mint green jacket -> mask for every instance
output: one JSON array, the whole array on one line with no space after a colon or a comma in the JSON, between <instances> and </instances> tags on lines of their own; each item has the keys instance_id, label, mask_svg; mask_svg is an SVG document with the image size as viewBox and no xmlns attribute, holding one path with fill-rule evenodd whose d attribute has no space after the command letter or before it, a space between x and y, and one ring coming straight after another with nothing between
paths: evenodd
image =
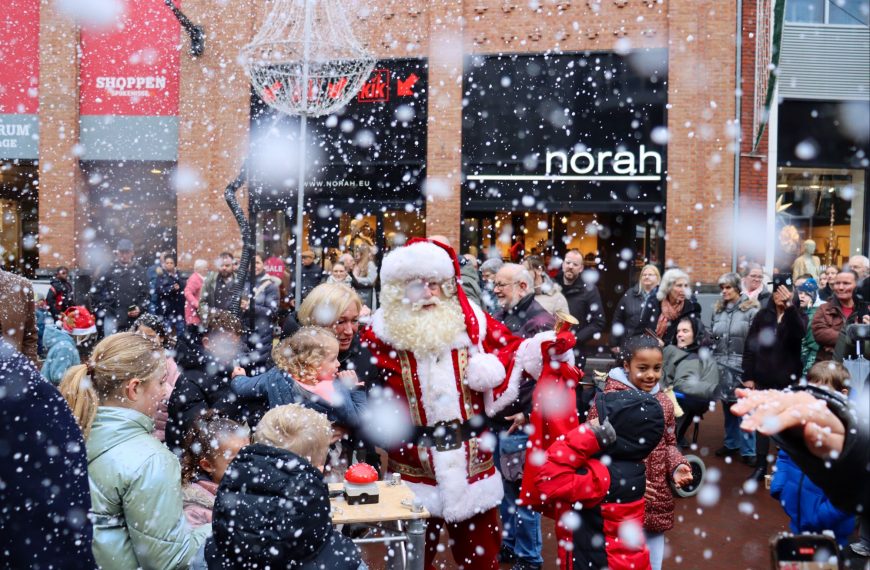
<instances>
[{"instance_id":1,"label":"mint green jacket","mask_svg":"<svg viewBox=\"0 0 870 570\"><path fill-rule=\"evenodd\" d=\"M186 568L200 546L211 533L211 524L192 530L185 521L183 509L179 461L165 446L151 435L154 428L153 420L132 409L115 407L99 407L92 429L86 443L94 530L93 553L100 568L116 570L153 569L164 570Z\"/></svg>"}]
</instances>

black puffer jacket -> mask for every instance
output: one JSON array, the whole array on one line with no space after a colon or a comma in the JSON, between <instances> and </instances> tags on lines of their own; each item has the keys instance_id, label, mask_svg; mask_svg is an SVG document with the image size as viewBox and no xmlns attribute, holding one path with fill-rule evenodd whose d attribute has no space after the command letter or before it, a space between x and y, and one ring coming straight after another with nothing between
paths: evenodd
<instances>
[{"instance_id":1,"label":"black puffer jacket","mask_svg":"<svg viewBox=\"0 0 870 570\"><path fill-rule=\"evenodd\" d=\"M560 272L557 276L556 281L562 288L562 293L566 298L571 315L579 320L579 324L571 329L577 340L577 346L579 347L594 337L595 333L602 333L606 325L600 293L595 285L587 285L579 276L570 286L564 282L564 275Z\"/></svg>"},{"instance_id":2,"label":"black puffer jacket","mask_svg":"<svg viewBox=\"0 0 870 570\"><path fill-rule=\"evenodd\" d=\"M218 489L213 508L213 538L206 543L205 554L210 570L230 570L263 568L313 570L355 570L362 564L358 548L347 538L336 532L331 522L328 489L321 472L310 463L292 452L260 444L252 444L242 449L231 464Z\"/></svg>"},{"instance_id":3,"label":"black puffer jacket","mask_svg":"<svg viewBox=\"0 0 870 570\"><path fill-rule=\"evenodd\" d=\"M794 293L791 305L786 307L782 318L778 323L775 303L771 296L766 306L759 310L752 322L745 343L742 366L744 381L754 381L758 389L782 389L794 383L800 378L803 368L801 357L802 342L807 330L807 314L801 309L798 295Z\"/></svg>"},{"instance_id":4,"label":"black puffer jacket","mask_svg":"<svg viewBox=\"0 0 870 570\"><path fill-rule=\"evenodd\" d=\"M639 286L635 283L622 297L614 311L611 327L610 345L616 347L621 346L623 341L642 333L644 327L641 327L641 317L645 304L654 297L652 293L648 296L644 295Z\"/></svg>"},{"instance_id":5,"label":"black puffer jacket","mask_svg":"<svg viewBox=\"0 0 870 570\"><path fill-rule=\"evenodd\" d=\"M207 358L201 367L184 370L178 379L170 397L168 405L168 417L165 435L165 442L169 449L177 453L182 449L184 438L196 418L212 407L227 415L235 415L235 398L231 389L231 380L232 366L222 366Z\"/></svg>"}]
</instances>

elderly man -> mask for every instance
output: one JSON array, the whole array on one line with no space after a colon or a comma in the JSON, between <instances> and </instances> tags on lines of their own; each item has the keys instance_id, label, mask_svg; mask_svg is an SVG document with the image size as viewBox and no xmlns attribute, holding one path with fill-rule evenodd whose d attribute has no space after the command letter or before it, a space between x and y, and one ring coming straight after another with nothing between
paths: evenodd
<instances>
[{"instance_id":1,"label":"elderly man","mask_svg":"<svg viewBox=\"0 0 870 570\"><path fill-rule=\"evenodd\" d=\"M542 554L541 515L526 506L522 507L517 506L523 469L522 460L529 437L523 428L531 412L532 396L537 379L524 375L519 387L519 397L504 410L491 419L490 426L498 435L498 447L495 454L496 463L502 474L505 495L500 506L501 519L504 526L504 539L500 555L500 562L513 562L515 569L540 569L543 564ZM524 338L531 338L537 333L554 330L555 318L535 300L534 278L524 266L512 263L502 265L494 277L494 292L499 308L493 318L503 323L515 334Z\"/></svg>"},{"instance_id":2,"label":"elderly man","mask_svg":"<svg viewBox=\"0 0 870 570\"><path fill-rule=\"evenodd\" d=\"M485 429L482 413L491 417L516 400L521 376L525 370L538 378L543 366L539 339L522 341L468 300L460 284L460 267L454 250L441 242L416 239L386 255L381 270L382 288L381 307L374 313L371 324L362 334L380 371L380 381L403 417L410 418L412 426L399 442L389 447L389 470L400 473L433 517L427 521L425 567L430 569L437 551L441 527L447 527L454 559L461 567L485 570L497 570L501 535L497 508L503 498L503 487L482 434Z\"/></svg>"}]
</instances>

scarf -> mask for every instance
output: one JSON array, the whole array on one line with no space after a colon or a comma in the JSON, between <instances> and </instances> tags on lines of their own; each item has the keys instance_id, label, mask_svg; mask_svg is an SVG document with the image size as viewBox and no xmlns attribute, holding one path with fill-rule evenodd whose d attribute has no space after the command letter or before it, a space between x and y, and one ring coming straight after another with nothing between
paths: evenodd
<instances>
[{"instance_id":1,"label":"scarf","mask_svg":"<svg viewBox=\"0 0 870 570\"><path fill-rule=\"evenodd\" d=\"M661 302L661 313L655 331L657 336L661 338L665 333L670 323L679 317L685 303L685 299L678 304L672 305L667 296Z\"/></svg>"}]
</instances>

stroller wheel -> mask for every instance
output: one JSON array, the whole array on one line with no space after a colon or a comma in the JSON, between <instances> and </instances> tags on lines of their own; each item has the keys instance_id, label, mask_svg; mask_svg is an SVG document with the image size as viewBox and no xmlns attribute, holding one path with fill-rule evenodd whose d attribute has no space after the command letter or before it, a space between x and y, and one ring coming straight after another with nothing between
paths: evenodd
<instances>
[{"instance_id":1,"label":"stroller wheel","mask_svg":"<svg viewBox=\"0 0 870 570\"><path fill-rule=\"evenodd\" d=\"M702 459L695 455L685 455L692 471L693 478L691 482L683 487L678 487L671 482L672 488L677 496L683 498L691 497L697 494L701 487L706 471L705 465Z\"/></svg>"}]
</instances>

